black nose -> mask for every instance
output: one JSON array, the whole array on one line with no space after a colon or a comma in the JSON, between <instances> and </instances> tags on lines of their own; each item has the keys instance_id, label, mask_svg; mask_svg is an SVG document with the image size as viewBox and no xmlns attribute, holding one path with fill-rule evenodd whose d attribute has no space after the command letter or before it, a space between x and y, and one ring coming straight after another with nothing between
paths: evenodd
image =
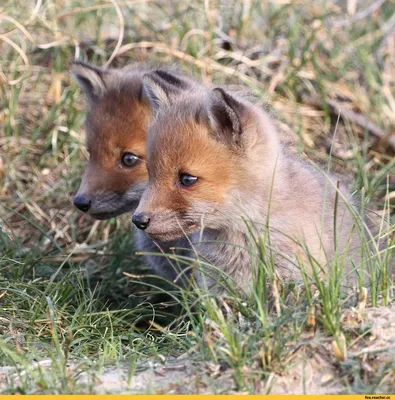
<instances>
[{"instance_id":1,"label":"black nose","mask_svg":"<svg viewBox=\"0 0 395 400\"><path fill-rule=\"evenodd\" d=\"M89 209L91 205L91 200L86 196L79 194L77 194L74 198L73 202L76 207L81 211L83 212L87 212Z\"/></svg>"},{"instance_id":2,"label":"black nose","mask_svg":"<svg viewBox=\"0 0 395 400\"><path fill-rule=\"evenodd\" d=\"M132 217L132 221L136 226L138 228L142 230L144 230L148 227L150 220L149 216L147 214L143 213L137 213L139 214L134 214Z\"/></svg>"}]
</instances>

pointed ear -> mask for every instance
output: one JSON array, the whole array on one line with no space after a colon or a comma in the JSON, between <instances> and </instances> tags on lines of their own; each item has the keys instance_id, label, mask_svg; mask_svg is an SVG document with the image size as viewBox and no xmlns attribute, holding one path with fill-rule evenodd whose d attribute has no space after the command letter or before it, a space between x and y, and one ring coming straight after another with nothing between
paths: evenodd
<instances>
[{"instance_id":1,"label":"pointed ear","mask_svg":"<svg viewBox=\"0 0 395 400\"><path fill-rule=\"evenodd\" d=\"M186 78L168 71L161 69L159 69L154 71L151 73L155 75L158 77L165 83L168 85L168 90L175 92L178 91L185 90L191 87L191 82Z\"/></svg>"},{"instance_id":2,"label":"pointed ear","mask_svg":"<svg viewBox=\"0 0 395 400\"><path fill-rule=\"evenodd\" d=\"M166 85L162 80L151 73L144 75L141 96L142 101L147 103L155 112L170 105L170 101L168 89Z\"/></svg>"},{"instance_id":3,"label":"pointed ear","mask_svg":"<svg viewBox=\"0 0 395 400\"><path fill-rule=\"evenodd\" d=\"M79 85L84 92L89 102L93 102L102 96L106 89L105 81L105 77L108 73L108 71L98 67L89 64L82 61L74 61L72 65L71 70Z\"/></svg>"},{"instance_id":4,"label":"pointed ear","mask_svg":"<svg viewBox=\"0 0 395 400\"><path fill-rule=\"evenodd\" d=\"M154 111L170 106L172 96L175 96L192 87L192 83L186 79L170 72L160 69L158 69L144 75L141 96L142 101L147 102Z\"/></svg>"},{"instance_id":5,"label":"pointed ear","mask_svg":"<svg viewBox=\"0 0 395 400\"><path fill-rule=\"evenodd\" d=\"M208 116L209 122L217 139L224 141L228 144L232 145L233 144L240 146L242 142L242 135L243 131L242 116L246 110L246 106L223 89L221 88L214 88L212 91L211 102L208 111Z\"/></svg>"}]
</instances>

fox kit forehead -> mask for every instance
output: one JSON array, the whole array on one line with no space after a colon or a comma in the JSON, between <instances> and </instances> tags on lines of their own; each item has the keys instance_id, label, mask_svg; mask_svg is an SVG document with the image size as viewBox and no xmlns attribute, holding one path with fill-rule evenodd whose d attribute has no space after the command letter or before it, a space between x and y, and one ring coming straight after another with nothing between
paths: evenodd
<instances>
[{"instance_id":1,"label":"fox kit forehead","mask_svg":"<svg viewBox=\"0 0 395 400\"><path fill-rule=\"evenodd\" d=\"M118 95L110 94L103 96L97 104L92 105L87 115L86 122L86 134L88 150L92 153L101 153L102 155L113 154L118 150L134 152L137 155L141 156L145 154L145 145L148 125L150 118L151 112L148 107L137 99L129 97L121 93Z\"/></svg>"},{"instance_id":2,"label":"fox kit forehead","mask_svg":"<svg viewBox=\"0 0 395 400\"><path fill-rule=\"evenodd\" d=\"M150 164L154 167L164 168L163 163L175 166L182 169L196 165L196 167L201 167L208 161L213 158L219 157L218 162L224 157L220 154L220 145L211 139L207 127L197 123L192 119L183 121L170 113L158 118L153 124L149 132L147 147L147 158Z\"/></svg>"}]
</instances>

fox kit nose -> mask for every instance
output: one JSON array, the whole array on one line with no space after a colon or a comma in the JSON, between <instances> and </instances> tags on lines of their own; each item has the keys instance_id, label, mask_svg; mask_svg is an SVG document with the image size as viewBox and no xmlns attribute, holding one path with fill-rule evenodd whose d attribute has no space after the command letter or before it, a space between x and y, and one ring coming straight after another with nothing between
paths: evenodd
<instances>
[{"instance_id":1,"label":"fox kit nose","mask_svg":"<svg viewBox=\"0 0 395 400\"><path fill-rule=\"evenodd\" d=\"M136 226L138 228L141 230L145 230L148 226L150 221L150 219L148 215L144 213L137 213L139 214L134 214L132 217L132 221Z\"/></svg>"},{"instance_id":2,"label":"fox kit nose","mask_svg":"<svg viewBox=\"0 0 395 400\"><path fill-rule=\"evenodd\" d=\"M77 194L74 198L73 202L76 207L81 211L83 212L87 212L90 208L91 204L91 200L86 196L79 194Z\"/></svg>"}]
</instances>

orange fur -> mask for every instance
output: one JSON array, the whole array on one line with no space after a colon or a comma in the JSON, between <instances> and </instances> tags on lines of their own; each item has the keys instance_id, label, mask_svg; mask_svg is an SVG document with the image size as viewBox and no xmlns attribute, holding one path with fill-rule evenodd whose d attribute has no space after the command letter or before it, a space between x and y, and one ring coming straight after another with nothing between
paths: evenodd
<instances>
[{"instance_id":1,"label":"orange fur","mask_svg":"<svg viewBox=\"0 0 395 400\"><path fill-rule=\"evenodd\" d=\"M145 149L147 130L151 117L151 112L147 106L136 99L118 96L114 93L110 93L98 103L92 106L87 116L85 127L87 140L87 146L90 156L87 168L81 182L80 191L87 195L91 195L103 189L118 192L125 192L134 185L147 182L148 176L145 163ZM128 152L138 155L141 161L131 169L122 166L121 161L122 154Z\"/></svg>"}]
</instances>

